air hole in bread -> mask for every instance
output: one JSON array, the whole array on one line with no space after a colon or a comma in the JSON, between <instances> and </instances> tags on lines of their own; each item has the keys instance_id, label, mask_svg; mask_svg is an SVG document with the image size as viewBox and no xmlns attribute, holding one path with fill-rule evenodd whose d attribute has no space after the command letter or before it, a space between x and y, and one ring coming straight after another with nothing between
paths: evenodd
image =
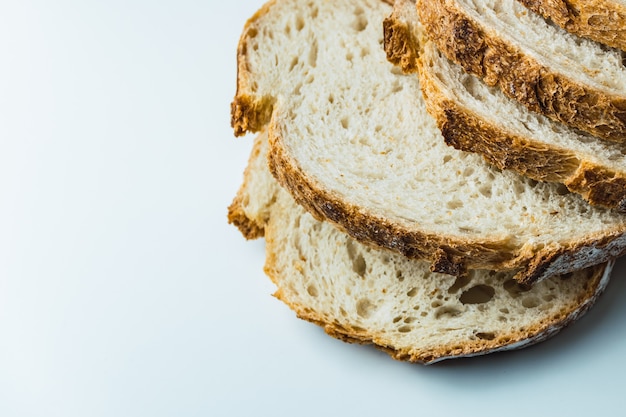
<instances>
[{"instance_id":1,"label":"air hole in bread","mask_svg":"<svg viewBox=\"0 0 626 417\"><path fill-rule=\"evenodd\" d=\"M348 240L346 245L349 258L352 262L352 268L354 272L362 278L364 277L367 267L366 262L364 258L361 254L357 252L356 246L352 240Z\"/></svg>"},{"instance_id":2,"label":"air hole in bread","mask_svg":"<svg viewBox=\"0 0 626 417\"><path fill-rule=\"evenodd\" d=\"M491 185L481 185L478 190L484 196L488 198L491 198L492 196L492 190Z\"/></svg>"},{"instance_id":3,"label":"air hole in bread","mask_svg":"<svg viewBox=\"0 0 626 417\"><path fill-rule=\"evenodd\" d=\"M471 282L471 278L467 275L463 275L465 276L461 276L457 277L453 285L448 288L448 293L451 294L455 294L459 291L458 290L462 288Z\"/></svg>"},{"instance_id":4,"label":"air hole in bread","mask_svg":"<svg viewBox=\"0 0 626 417\"><path fill-rule=\"evenodd\" d=\"M409 324L417 320L417 318L413 317L407 317L402 321L406 324Z\"/></svg>"},{"instance_id":5,"label":"air hole in bread","mask_svg":"<svg viewBox=\"0 0 626 417\"><path fill-rule=\"evenodd\" d=\"M368 318L373 314L376 309L376 305L366 298L362 299L360 299L357 303L356 307L357 315L363 318Z\"/></svg>"},{"instance_id":6,"label":"air hole in bread","mask_svg":"<svg viewBox=\"0 0 626 417\"><path fill-rule=\"evenodd\" d=\"M435 317L436 319L445 318L449 318L456 317L462 314L462 312L458 309L453 307L445 306L440 308L435 312Z\"/></svg>"},{"instance_id":7,"label":"air hole in bread","mask_svg":"<svg viewBox=\"0 0 626 417\"><path fill-rule=\"evenodd\" d=\"M297 16L296 19L296 29L297 31L301 31L304 28L305 22L302 16Z\"/></svg>"},{"instance_id":8,"label":"air hole in bread","mask_svg":"<svg viewBox=\"0 0 626 417\"><path fill-rule=\"evenodd\" d=\"M464 304L483 304L489 302L493 297L495 293L495 289L492 287L487 285L481 284L482 285L477 285L463 292L459 298L459 301Z\"/></svg>"},{"instance_id":9,"label":"air hole in bread","mask_svg":"<svg viewBox=\"0 0 626 417\"><path fill-rule=\"evenodd\" d=\"M396 270L396 279L397 277L398 281L403 282L404 280L404 276L402 271L400 270Z\"/></svg>"},{"instance_id":10,"label":"air hole in bread","mask_svg":"<svg viewBox=\"0 0 626 417\"><path fill-rule=\"evenodd\" d=\"M509 279L503 283L503 287L509 294L513 298L517 298L521 294L526 292L530 290L530 287L522 285L513 279Z\"/></svg>"},{"instance_id":11,"label":"air hole in bread","mask_svg":"<svg viewBox=\"0 0 626 417\"><path fill-rule=\"evenodd\" d=\"M349 125L349 119L346 117L345 117L340 120L341 125L344 129L348 129Z\"/></svg>"},{"instance_id":12,"label":"air hole in bread","mask_svg":"<svg viewBox=\"0 0 626 417\"><path fill-rule=\"evenodd\" d=\"M352 26L355 31L360 32L366 29L368 24L368 23L367 19L365 15L365 11L360 7L355 8L355 20Z\"/></svg>"},{"instance_id":13,"label":"air hole in bread","mask_svg":"<svg viewBox=\"0 0 626 417\"><path fill-rule=\"evenodd\" d=\"M406 325L399 327L398 330L401 333L408 333L412 331L412 327L407 325Z\"/></svg>"},{"instance_id":14,"label":"air hole in bread","mask_svg":"<svg viewBox=\"0 0 626 417\"><path fill-rule=\"evenodd\" d=\"M345 56L346 60L350 62L352 62L354 57L353 53L349 51L348 51Z\"/></svg>"},{"instance_id":15,"label":"air hole in bread","mask_svg":"<svg viewBox=\"0 0 626 417\"><path fill-rule=\"evenodd\" d=\"M332 104L334 104L334 100L335 100L333 95L331 93L328 98L328 102Z\"/></svg>"},{"instance_id":16,"label":"air hole in bread","mask_svg":"<svg viewBox=\"0 0 626 417\"><path fill-rule=\"evenodd\" d=\"M316 40L314 40L311 45L311 48L309 52L308 59L309 64L312 68L316 67L318 54L318 44Z\"/></svg>"},{"instance_id":17,"label":"air hole in bread","mask_svg":"<svg viewBox=\"0 0 626 417\"><path fill-rule=\"evenodd\" d=\"M445 155L443 158L443 162L444 164L451 161L453 158L453 157L449 155Z\"/></svg>"},{"instance_id":18,"label":"air hole in bread","mask_svg":"<svg viewBox=\"0 0 626 417\"><path fill-rule=\"evenodd\" d=\"M409 297L413 297L416 296L418 292L417 288L411 288L407 293L408 298Z\"/></svg>"},{"instance_id":19,"label":"air hole in bread","mask_svg":"<svg viewBox=\"0 0 626 417\"><path fill-rule=\"evenodd\" d=\"M541 303L540 299L538 297L534 296L529 296L522 299L522 305L526 308L534 308L540 305Z\"/></svg>"},{"instance_id":20,"label":"air hole in bread","mask_svg":"<svg viewBox=\"0 0 626 417\"><path fill-rule=\"evenodd\" d=\"M452 210L456 209L461 208L464 206L463 202L459 200L454 200L447 202L446 205L447 208Z\"/></svg>"},{"instance_id":21,"label":"air hole in bread","mask_svg":"<svg viewBox=\"0 0 626 417\"><path fill-rule=\"evenodd\" d=\"M290 64L289 71L291 72L297 66L299 62L299 58L298 57L294 57L291 62Z\"/></svg>"},{"instance_id":22,"label":"air hole in bread","mask_svg":"<svg viewBox=\"0 0 626 417\"><path fill-rule=\"evenodd\" d=\"M494 340L495 338L495 334L492 332L478 332L475 334L477 338L484 340Z\"/></svg>"},{"instance_id":23,"label":"air hole in bread","mask_svg":"<svg viewBox=\"0 0 626 417\"><path fill-rule=\"evenodd\" d=\"M310 296L315 297L317 297L319 294L317 287L313 284L309 284L311 285L307 286L307 292Z\"/></svg>"},{"instance_id":24,"label":"air hole in bread","mask_svg":"<svg viewBox=\"0 0 626 417\"><path fill-rule=\"evenodd\" d=\"M549 302L554 300L556 297L555 295L551 294L544 294L542 297L542 298L545 302Z\"/></svg>"}]
</instances>

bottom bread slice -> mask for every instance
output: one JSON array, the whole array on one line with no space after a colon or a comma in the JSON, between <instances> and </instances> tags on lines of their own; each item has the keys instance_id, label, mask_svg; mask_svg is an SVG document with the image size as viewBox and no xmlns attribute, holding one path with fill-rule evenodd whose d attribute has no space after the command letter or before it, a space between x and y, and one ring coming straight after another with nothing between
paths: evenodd
<instances>
[{"instance_id":1,"label":"bottom bread slice","mask_svg":"<svg viewBox=\"0 0 626 417\"><path fill-rule=\"evenodd\" d=\"M521 348L546 339L586 312L607 285L613 263L607 263L563 276L548 278L530 287L521 286L507 273L472 269L462 278L430 272L428 262L413 260L389 251L371 248L355 241L328 223L317 221L294 202L291 196L276 183L266 167L266 134L257 137L242 187L229 209L229 221L237 225L248 239L265 234L267 255L265 271L277 287L275 296L287 304L301 318L322 326L329 335L345 341L373 345L387 352L396 359L428 364L448 358L478 355L496 351Z\"/></svg>"}]
</instances>

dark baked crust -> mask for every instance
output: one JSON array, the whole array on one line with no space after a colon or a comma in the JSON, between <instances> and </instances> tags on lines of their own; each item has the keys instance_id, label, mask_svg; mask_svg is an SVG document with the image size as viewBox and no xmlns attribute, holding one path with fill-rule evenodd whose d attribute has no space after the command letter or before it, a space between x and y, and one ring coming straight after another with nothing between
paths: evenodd
<instances>
[{"instance_id":1,"label":"dark baked crust","mask_svg":"<svg viewBox=\"0 0 626 417\"><path fill-rule=\"evenodd\" d=\"M528 8L550 20L566 30L581 37L586 37L603 44L626 51L626 7L612 0L517 0Z\"/></svg>"},{"instance_id":2,"label":"dark baked crust","mask_svg":"<svg viewBox=\"0 0 626 417\"><path fill-rule=\"evenodd\" d=\"M400 67L405 73L411 73L417 71L417 61L419 54L419 40L409 34L415 33L415 29L412 25L413 20L403 15L407 12L407 7L411 7L413 13L415 13L414 2L397 2L391 15L384 19L383 23L384 43L384 48L388 62ZM398 6L400 3L402 7Z\"/></svg>"},{"instance_id":3,"label":"dark baked crust","mask_svg":"<svg viewBox=\"0 0 626 417\"><path fill-rule=\"evenodd\" d=\"M626 143L626 98L612 95L575 82L543 65L530 56L526 55L514 45L508 44L497 34L483 27L469 16L451 0L417 0L417 11L428 35L448 58L459 64L468 72L482 78L490 86L498 85L505 94L517 100L531 110L545 115L550 118L580 129L602 138L622 143Z\"/></svg>"}]
</instances>

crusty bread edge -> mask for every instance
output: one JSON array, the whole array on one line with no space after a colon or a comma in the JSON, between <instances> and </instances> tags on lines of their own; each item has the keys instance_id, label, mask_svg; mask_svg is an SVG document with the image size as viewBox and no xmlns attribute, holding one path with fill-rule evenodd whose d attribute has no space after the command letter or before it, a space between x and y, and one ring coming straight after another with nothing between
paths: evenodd
<instances>
[{"instance_id":1,"label":"crusty bread edge","mask_svg":"<svg viewBox=\"0 0 626 417\"><path fill-rule=\"evenodd\" d=\"M429 234L420 230L418 226L406 227L383 216L367 212L343 200L321 186L312 178L306 175L285 149L279 128L270 128L269 133L270 146L268 155L270 171L282 187L288 190L298 204L302 206L317 219L329 221L356 240L369 246L387 248L413 259L420 259L431 262L431 271L459 276L469 269L516 270L515 280L529 285L550 276L563 274L607 261L626 252L626 232L623 227L616 227L596 236L591 236L568 244L548 246L538 250L532 246L512 247L508 241L487 241L479 242L436 234Z\"/></svg>"},{"instance_id":2,"label":"crusty bread edge","mask_svg":"<svg viewBox=\"0 0 626 417\"><path fill-rule=\"evenodd\" d=\"M579 36L588 38L603 44L626 51L626 7L612 0L552 0L548 1L542 0L517 0L531 10L543 16L569 32Z\"/></svg>"},{"instance_id":3,"label":"crusty bread edge","mask_svg":"<svg viewBox=\"0 0 626 417\"><path fill-rule=\"evenodd\" d=\"M489 162L501 169L510 169L536 180L563 183L572 192L578 193L591 204L626 211L626 175L588 161L582 161L570 150L555 147L510 133L501 127L487 121L454 100L446 97L438 87L439 83L433 76L424 55L432 54L433 43L421 31L413 26L414 22L407 14L406 7L412 3L407 1L402 8L396 5L393 12L384 22L384 46L388 60L398 66L406 73L418 72L423 95L429 112L435 118L446 143L460 150L481 154Z\"/></svg>"},{"instance_id":4,"label":"crusty bread edge","mask_svg":"<svg viewBox=\"0 0 626 417\"><path fill-rule=\"evenodd\" d=\"M256 22L270 11L276 0L269 0L251 17L246 21L239 40L237 48L237 71L236 92L235 97L231 105L231 126L234 130L235 136L242 136L249 132L259 132L270 120L273 107L273 99L270 97L257 97L249 93L255 90L254 83L251 79L246 58L248 46L248 42L255 37L258 30Z\"/></svg>"},{"instance_id":5,"label":"crusty bread edge","mask_svg":"<svg viewBox=\"0 0 626 417\"><path fill-rule=\"evenodd\" d=\"M457 344L440 346L436 349L422 350L402 349L394 348L392 343L383 335L374 334L366 329L347 326L337 322L330 322L312 308L291 301L282 291L280 285L280 276L284 273L278 266L278 258L280 254L272 251L274 230L271 221L266 228L267 254L264 270L278 288L274 295L296 313L297 317L322 327L327 334L344 342L371 345L385 352L397 360L425 364L431 364L448 359L482 355L495 352L519 349L546 340L583 315L595 302L605 289L608 284L614 261L589 268L590 277L585 293L580 295L578 300L551 317L523 331L500 336L492 340L485 340L481 339L462 345Z\"/></svg>"},{"instance_id":6,"label":"crusty bread edge","mask_svg":"<svg viewBox=\"0 0 626 417\"><path fill-rule=\"evenodd\" d=\"M228 223L234 225L247 240L262 238L265 234L264 230L267 219L257 217L247 213L244 206L245 196L249 187L250 178L254 174L252 166L252 161L257 159L262 148L263 143L261 138L257 137L254 141L250 156L249 155L248 163L244 171L242 184L239 188L232 202L229 206L227 215Z\"/></svg>"},{"instance_id":7,"label":"crusty bread edge","mask_svg":"<svg viewBox=\"0 0 626 417\"><path fill-rule=\"evenodd\" d=\"M505 94L517 100L531 110L543 114L552 119L580 129L602 138L622 143L626 143L626 98L610 94L606 92L580 84L542 65L533 58L525 54L515 46L507 43L496 33L482 26L452 1L444 0L418 0L416 6L421 21L428 35L449 59L459 64L468 72L482 78L490 86L499 86Z\"/></svg>"}]
</instances>

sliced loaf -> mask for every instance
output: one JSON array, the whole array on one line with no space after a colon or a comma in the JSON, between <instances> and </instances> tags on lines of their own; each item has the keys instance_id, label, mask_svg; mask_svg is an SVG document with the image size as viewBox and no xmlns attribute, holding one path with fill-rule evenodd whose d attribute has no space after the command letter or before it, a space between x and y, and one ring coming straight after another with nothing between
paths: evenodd
<instances>
[{"instance_id":1,"label":"sliced loaf","mask_svg":"<svg viewBox=\"0 0 626 417\"><path fill-rule=\"evenodd\" d=\"M527 7L547 18L561 27L576 35L589 38L606 45L626 51L626 4L621 0L518 0Z\"/></svg>"},{"instance_id":2,"label":"sliced loaf","mask_svg":"<svg viewBox=\"0 0 626 417\"><path fill-rule=\"evenodd\" d=\"M317 221L294 202L293 198L275 182L266 165L267 137L263 134L258 136L242 187L230 208L231 218L245 219L265 231L267 257L265 270L277 287L275 295L296 312L299 317L322 326L328 334L344 341L375 345L397 359L426 363L457 357L470 356L525 347L553 335L564 326L582 315L591 305L608 283L611 265L602 265L562 277L551 277L528 289L514 282L511 274L488 271L472 271L465 277L456 279L451 276L431 273L426 262L413 260L386 250L376 250L358 243L329 224ZM251 227L238 225L246 238Z\"/></svg>"},{"instance_id":3,"label":"sliced loaf","mask_svg":"<svg viewBox=\"0 0 626 417\"><path fill-rule=\"evenodd\" d=\"M417 0L417 9L426 32L448 58L459 64L467 71L484 79L487 84L498 87L506 94L516 99L533 111L608 140L624 143L626 139L626 69L622 64L621 51L604 49L600 44L578 37L550 24L515 0Z\"/></svg>"},{"instance_id":4,"label":"sliced loaf","mask_svg":"<svg viewBox=\"0 0 626 417\"><path fill-rule=\"evenodd\" d=\"M329 2L316 0L303 3L293 0L280 0L271 3L247 23L239 45L237 94L232 106L235 131L257 130L269 123L270 165L273 174L292 194L296 200L318 218L328 220L361 242L390 249L410 257L429 261L433 271L461 276L469 269L515 270L518 281L527 283L604 262L626 251L626 218L613 211L591 207L578 196L561 192L557 185L531 181L508 171L501 172L477 155L458 151L447 146L421 98L418 77L405 75L387 61L382 45L382 22L392 8L379 0Z\"/></svg>"},{"instance_id":5,"label":"sliced loaf","mask_svg":"<svg viewBox=\"0 0 626 417\"><path fill-rule=\"evenodd\" d=\"M448 60L424 34L415 10L415 3L411 0L397 0L391 17L385 20L385 48L391 61L401 66L407 72L419 71L420 81L429 112L435 117L447 144L461 150L480 153L490 162L502 169L512 169L535 180L559 182L565 184L569 190L580 194L591 203L626 210L626 145L605 141L571 128L528 110L516 101L506 96L497 88L488 86L477 78L468 74L458 65Z\"/></svg>"}]
</instances>

